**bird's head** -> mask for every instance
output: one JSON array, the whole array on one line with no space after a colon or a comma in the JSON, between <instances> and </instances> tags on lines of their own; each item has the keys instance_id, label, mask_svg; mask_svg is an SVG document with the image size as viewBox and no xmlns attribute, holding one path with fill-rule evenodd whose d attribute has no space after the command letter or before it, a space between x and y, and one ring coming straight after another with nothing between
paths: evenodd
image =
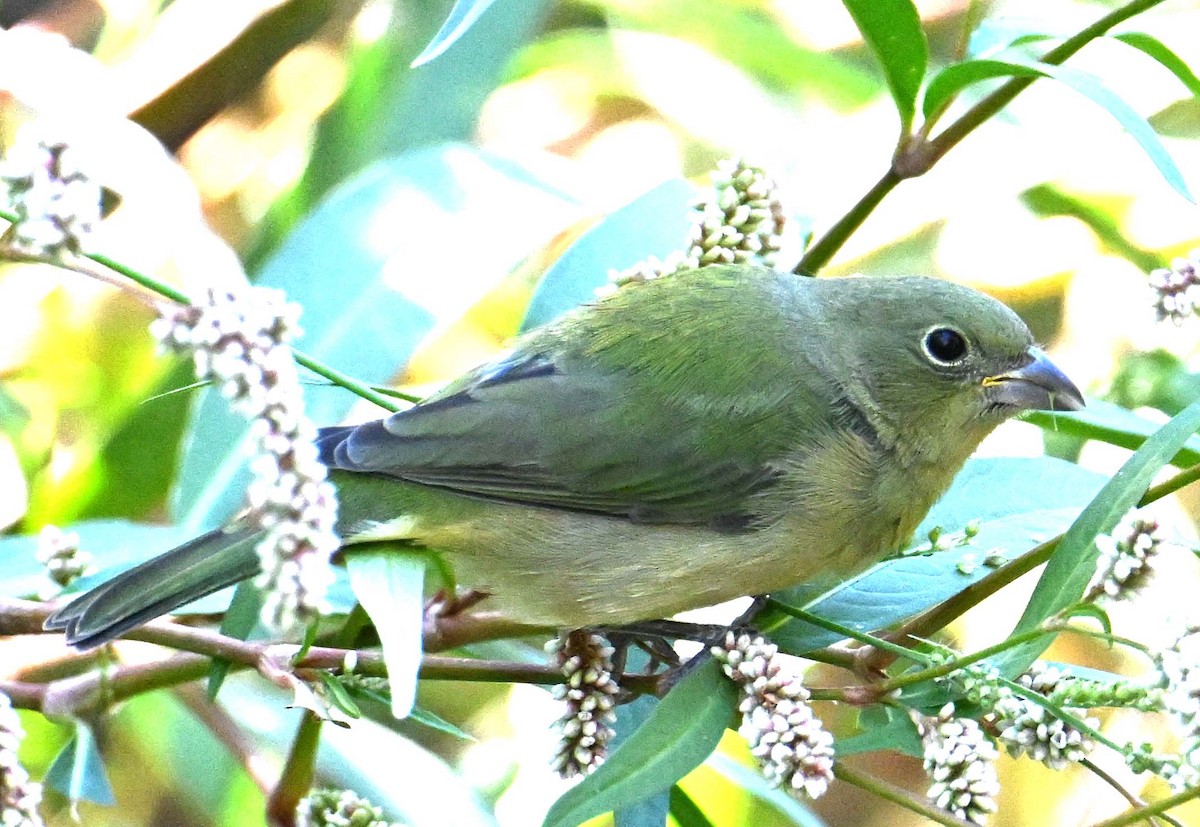
<instances>
[{"instance_id":1,"label":"bird's head","mask_svg":"<svg viewBox=\"0 0 1200 827\"><path fill-rule=\"evenodd\" d=\"M935 453L935 447L949 444L974 445L1003 420L1027 410L1074 411L1085 405L1079 389L1036 347L1027 325L1007 306L976 290L937 279L909 277L870 280L856 290L852 283L863 279L829 280L843 282L838 300L829 303L829 311L848 340L838 351L844 363L836 367L840 375L850 377L847 393L884 439L892 438L900 448L927 454Z\"/></svg>"}]
</instances>

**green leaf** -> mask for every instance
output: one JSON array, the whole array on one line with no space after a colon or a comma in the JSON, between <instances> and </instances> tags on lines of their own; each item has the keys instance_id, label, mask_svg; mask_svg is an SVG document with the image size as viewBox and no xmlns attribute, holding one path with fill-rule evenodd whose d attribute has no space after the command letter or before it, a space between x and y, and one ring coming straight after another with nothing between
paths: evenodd
<instances>
[{"instance_id":1,"label":"green leaf","mask_svg":"<svg viewBox=\"0 0 1200 827\"><path fill-rule=\"evenodd\" d=\"M837 740L836 751L839 758L859 754L887 750L915 757L921 757L923 753L921 737L914 722L905 710L890 706L885 708L878 721L871 720L865 713L875 708L866 709L860 719L859 733Z\"/></svg>"},{"instance_id":2,"label":"green leaf","mask_svg":"<svg viewBox=\"0 0 1200 827\"><path fill-rule=\"evenodd\" d=\"M481 294L495 286L535 247L545 242L575 217L574 202L548 181L506 158L461 145L449 144L416 151L374 165L333 191L295 230L264 266L256 283L285 290L289 299L305 308L299 322L304 331L296 346L327 364L349 370L370 383L385 384L409 359L436 323L458 318ZM171 512L178 522L196 529L218 526L241 507L248 478L249 423L231 411L228 402L210 389L203 392L193 416L190 441L176 484ZM359 398L337 387L307 385L303 387L306 415L318 425L340 421ZM519 222L496 223L496 214L521 215ZM452 281L453 291L428 289L439 281ZM474 227L471 244L463 244L462 227ZM481 226L494 229L479 236Z\"/></svg>"},{"instance_id":3,"label":"green leaf","mask_svg":"<svg viewBox=\"0 0 1200 827\"><path fill-rule=\"evenodd\" d=\"M26 425L30 417L29 411L14 397L7 390L4 383L0 383L0 433L14 435Z\"/></svg>"},{"instance_id":4,"label":"green leaf","mask_svg":"<svg viewBox=\"0 0 1200 827\"><path fill-rule=\"evenodd\" d=\"M701 808L677 784L671 788L669 795L669 813L679 827L714 827ZM664 822L660 820L654 827L660 825Z\"/></svg>"},{"instance_id":5,"label":"green leaf","mask_svg":"<svg viewBox=\"0 0 1200 827\"><path fill-rule=\"evenodd\" d=\"M523 331L537 327L594 298L596 288L608 283L609 271L628 268L651 256L662 258L686 247L693 214L692 203L696 196L696 188L681 177L663 183L607 216L582 234L545 273L532 299L522 324Z\"/></svg>"},{"instance_id":6,"label":"green leaf","mask_svg":"<svg viewBox=\"0 0 1200 827\"><path fill-rule=\"evenodd\" d=\"M1029 188L1020 194L1021 201L1037 217L1068 216L1076 219L1088 227L1104 245L1105 251L1122 257L1136 266L1140 271L1148 273L1161 265L1160 253L1143 248L1136 244L1128 234L1124 224L1123 215L1129 199L1097 199L1093 196L1075 195L1053 184L1043 183ZM1162 130L1156 126L1156 130L1162 135Z\"/></svg>"},{"instance_id":7,"label":"green leaf","mask_svg":"<svg viewBox=\"0 0 1200 827\"><path fill-rule=\"evenodd\" d=\"M78 721L75 726L75 735L63 748L50 765L44 780L46 785L66 796L74 808L79 801L88 801L107 806L114 806L116 802L97 743L90 727Z\"/></svg>"},{"instance_id":8,"label":"green leaf","mask_svg":"<svg viewBox=\"0 0 1200 827\"><path fill-rule=\"evenodd\" d=\"M445 22L441 28L421 53L412 61L411 66L415 68L432 60L443 53L469 30L483 14L496 0L457 0Z\"/></svg>"},{"instance_id":9,"label":"green leaf","mask_svg":"<svg viewBox=\"0 0 1200 827\"><path fill-rule=\"evenodd\" d=\"M1200 79L1184 60L1162 42L1151 35L1140 32L1130 32L1113 35L1115 39L1141 51L1148 55L1174 74L1194 96L1200 96Z\"/></svg>"},{"instance_id":10,"label":"green leaf","mask_svg":"<svg viewBox=\"0 0 1200 827\"><path fill-rule=\"evenodd\" d=\"M263 594L251 581L244 581L235 587L231 602L221 622L219 629L221 634L240 640L246 640L258 622L263 603ZM209 700L215 700L232 665L230 661L214 657L209 673L206 690Z\"/></svg>"},{"instance_id":11,"label":"green leaf","mask_svg":"<svg viewBox=\"0 0 1200 827\"><path fill-rule=\"evenodd\" d=\"M478 741L474 736L446 720L435 713L420 706L414 706L406 720L417 723L437 731L468 742ZM359 686L345 687L351 696L366 699L389 708L391 704L390 693L377 691Z\"/></svg>"},{"instance_id":12,"label":"green leaf","mask_svg":"<svg viewBox=\"0 0 1200 827\"><path fill-rule=\"evenodd\" d=\"M1062 611L1061 616L1065 621L1075 617L1088 617L1097 621L1106 635L1112 636L1112 624L1107 612L1101 607L1093 603L1078 603Z\"/></svg>"},{"instance_id":13,"label":"green leaf","mask_svg":"<svg viewBox=\"0 0 1200 827\"><path fill-rule=\"evenodd\" d=\"M614 827L657 827L666 823L671 807L670 791L665 790L632 803L626 803L614 809L613 815ZM610 751L615 751L647 722L660 702L658 697L651 695L643 695L618 709ZM645 652L636 649L629 653L625 670L632 673L649 668L649 659Z\"/></svg>"},{"instance_id":14,"label":"green leaf","mask_svg":"<svg viewBox=\"0 0 1200 827\"><path fill-rule=\"evenodd\" d=\"M1096 440L1133 450L1139 447L1160 428L1162 423L1157 423L1118 405L1100 400L1089 400L1087 408L1079 412L1057 413L1029 412L1024 419L1049 431ZM1200 437L1189 437L1170 462L1184 468L1200 461Z\"/></svg>"},{"instance_id":15,"label":"green leaf","mask_svg":"<svg viewBox=\"0 0 1200 827\"><path fill-rule=\"evenodd\" d=\"M1169 184L1189 201L1193 200L1182 174L1149 123L1126 102L1110 90L1096 76L1068 67L1049 64L1012 56L1002 59L975 60L951 65L934 77L926 89L922 107L927 117L965 87L980 81L1000 77L1044 77L1056 80L1093 101L1109 112L1138 143Z\"/></svg>"},{"instance_id":16,"label":"green leaf","mask_svg":"<svg viewBox=\"0 0 1200 827\"><path fill-rule=\"evenodd\" d=\"M1077 602L1094 573L1097 551L1093 543L1097 535L1111 531L1130 509L1136 505L1155 475L1200 427L1200 401L1185 409L1146 440L1142 445L1104 486L1070 527L1050 558L1023 614L1013 632L1017 634L1037 628L1044 620ZM1025 669L1051 643L1053 636L1047 636L1006 652L1000 657L1007 666Z\"/></svg>"},{"instance_id":17,"label":"green leaf","mask_svg":"<svg viewBox=\"0 0 1200 827\"><path fill-rule=\"evenodd\" d=\"M706 764L751 795L773 807L781 814L798 827L827 827L826 823L814 814L810 810L779 787L770 785L759 771L740 764L727 755L717 751ZM840 753L840 741L837 747Z\"/></svg>"},{"instance_id":18,"label":"green leaf","mask_svg":"<svg viewBox=\"0 0 1200 827\"><path fill-rule=\"evenodd\" d=\"M378 632L388 673L391 690L391 707L394 718L406 718L414 707L418 673L421 665L424 606L424 581L428 560L427 555L390 543L375 543L366 546L352 548L345 554L352 589Z\"/></svg>"},{"instance_id":19,"label":"green leaf","mask_svg":"<svg viewBox=\"0 0 1200 827\"><path fill-rule=\"evenodd\" d=\"M958 593L992 572L984 560L998 550L1013 558L1065 530L1100 488L1105 477L1067 462L1047 457L974 459L968 462L951 487L918 528L913 541L902 556L887 560L823 593L818 585L804 585L773 595L782 601L864 633L884 628L916 615ZM770 609L761 614L755 624L785 651L797 655L838 642L841 636ZM960 544L948 549L930 553L929 533L936 528ZM978 533L969 539L961 533L968 523L978 524Z\"/></svg>"},{"instance_id":20,"label":"green leaf","mask_svg":"<svg viewBox=\"0 0 1200 827\"><path fill-rule=\"evenodd\" d=\"M414 706L408 719L422 725L465 741L472 742L477 741L475 737L431 711L418 706Z\"/></svg>"},{"instance_id":21,"label":"green leaf","mask_svg":"<svg viewBox=\"0 0 1200 827\"><path fill-rule=\"evenodd\" d=\"M339 681L337 677L324 670L319 670L318 675L331 703L351 718L357 719L362 717L362 712L351 696L347 688Z\"/></svg>"},{"instance_id":22,"label":"green leaf","mask_svg":"<svg viewBox=\"0 0 1200 827\"><path fill-rule=\"evenodd\" d=\"M973 59L984 58L1014 46L1054 39L1066 39L1073 34L1074 30L1064 25L1055 27L1051 22L1044 19L1037 19L1005 16L986 19L970 33L967 56Z\"/></svg>"},{"instance_id":23,"label":"green leaf","mask_svg":"<svg viewBox=\"0 0 1200 827\"><path fill-rule=\"evenodd\" d=\"M911 0L843 0L864 39L882 65L901 120L903 134L910 134L915 110L915 101L927 68L928 48L918 12Z\"/></svg>"},{"instance_id":24,"label":"green leaf","mask_svg":"<svg viewBox=\"0 0 1200 827\"><path fill-rule=\"evenodd\" d=\"M737 697L736 687L722 673L719 665L711 659L696 669L671 690L653 712L647 722L632 735L594 772L560 798L549 810L543 827L574 827L591 818L668 790L681 778L704 761L715 748L732 717Z\"/></svg>"}]
</instances>

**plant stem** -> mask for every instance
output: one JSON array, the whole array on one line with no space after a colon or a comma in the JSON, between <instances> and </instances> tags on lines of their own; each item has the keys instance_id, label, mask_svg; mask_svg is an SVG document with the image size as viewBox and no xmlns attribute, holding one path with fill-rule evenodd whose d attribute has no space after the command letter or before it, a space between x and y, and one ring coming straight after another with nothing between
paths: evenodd
<instances>
[{"instance_id":1,"label":"plant stem","mask_svg":"<svg viewBox=\"0 0 1200 827\"><path fill-rule=\"evenodd\" d=\"M963 656L946 663L897 676L871 688L881 693L887 693L900 688L945 676L964 667L993 656L1014 647L1053 632L1043 628L1037 628L1004 640L968 655Z\"/></svg>"},{"instance_id":2,"label":"plant stem","mask_svg":"<svg viewBox=\"0 0 1200 827\"><path fill-rule=\"evenodd\" d=\"M396 412L400 408L391 399L352 377L327 365L297 349L291 348L296 362L333 383L390 412ZM115 272L136 284L158 295L182 305L188 305L192 303L186 294L150 276L105 255L97 253L88 253L87 258ZM102 274L48 259L30 258L38 261L59 266L112 283L111 279ZM0 209L0 218L11 222L16 220L16 216Z\"/></svg>"},{"instance_id":3,"label":"plant stem","mask_svg":"<svg viewBox=\"0 0 1200 827\"><path fill-rule=\"evenodd\" d=\"M1053 716L1060 719L1070 726L1087 735L1097 742L1124 756L1126 751L1122 746L1113 741L1083 720L1039 693L1012 681L1001 679L1000 683L1009 689L1013 694L1047 710Z\"/></svg>"},{"instance_id":4,"label":"plant stem","mask_svg":"<svg viewBox=\"0 0 1200 827\"><path fill-rule=\"evenodd\" d=\"M297 805L311 789L315 773L315 764L319 743L322 720L311 711L306 711L300 723L280 779L267 801L267 818L274 827L295 827Z\"/></svg>"},{"instance_id":5,"label":"plant stem","mask_svg":"<svg viewBox=\"0 0 1200 827\"><path fill-rule=\"evenodd\" d=\"M792 617L843 636L891 653L918 663L927 663L928 659L924 655L879 637L852 628L816 615L803 609L786 604L772 598L767 601L768 605Z\"/></svg>"},{"instance_id":6,"label":"plant stem","mask_svg":"<svg viewBox=\"0 0 1200 827\"><path fill-rule=\"evenodd\" d=\"M1039 78L1033 77L1015 77L1005 83L998 89L981 100L930 142L930 164L935 163L976 128L996 114ZM1160 4L1164 0L1134 0L1124 6L1116 9L1074 35L1042 56L1041 63L1059 65L1077 53L1086 45L1126 20Z\"/></svg>"},{"instance_id":7,"label":"plant stem","mask_svg":"<svg viewBox=\"0 0 1200 827\"><path fill-rule=\"evenodd\" d=\"M1011 79L972 107L932 140L924 140L925 127L918 129L914 137L897 151L887 172L851 210L834 224L804 255L794 270L797 274L814 275L825 266L891 190L903 179L924 174L951 149L977 128L1001 110L1037 79L1032 77L1017 77ZM1161 3L1164 0L1135 0L1106 15L1043 55L1041 61L1048 64L1061 64L1093 40L1105 34L1116 25Z\"/></svg>"},{"instance_id":8,"label":"plant stem","mask_svg":"<svg viewBox=\"0 0 1200 827\"><path fill-rule=\"evenodd\" d=\"M893 169L889 168L876 184L841 218L816 242L807 250L793 271L798 274L812 276L822 269L843 245L848 238L857 230L883 199L890 192L903 180Z\"/></svg>"},{"instance_id":9,"label":"plant stem","mask_svg":"<svg viewBox=\"0 0 1200 827\"><path fill-rule=\"evenodd\" d=\"M1149 821L1151 817L1164 813L1168 810L1200 797L1200 787L1186 790L1138 809L1132 810L1121 815L1093 825L1093 827L1123 827L1143 821Z\"/></svg>"},{"instance_id":10,"label":"plant stem","mask_svg":"<svg viewBox=\"0 0 1200 827\"><path fill-rule=\"evenodd\" d=\"M1140 809L1148 806L1145 802L1124 787L1116 778L1089 759L1085 758L1079 763L1110 786L1132 806ZM1184 827L1179 822L1169 816L1161 815L1162 820L1167 822L1174 827ZM1154 827L1158 827L1158 820L1153 818L1147 818Z\"/></svg>"},{"instance_id":11,"label":"plant stem","mask_svg":"<svg viewBox=\"0 0 1200 827\"><path fill-rule=\"evenodd\" d=\"M1194 482L1200 480L1200 463L1197 463L1156 486L1149 488L1138 503L1138 507L1143 507L1157 500L1169 495Z\"/></svg>"},{"instance_id":12,"label":"plant stem","mask_svg":"<svg viewBox=\"0 0 1200 827\"><path fill-rule=\"evenodd\" d=\"M945 827L975 827L970 823L960 819L906 790L877 777L848 767L844 761L839 761L835 764L834 773L836 778L904 808Z\"/></svg>"},{"instance_id":13,"label":"plant stem","mask_svg":"<svg viewBox=\"0 0 1200 827\"><path fill-rule=\"evenodd\" d=\"M906 623L887 637L893 640L902 640L908 638L925 638L934 632L945 627L952 621L1028 572L1047 561L1063 535L1058 535L1026 552L1016 559L987 575L941 603ZM869 664L876 669L886 666L890 659L881 657L869 659Z\"/></svg>"}]
</instances>

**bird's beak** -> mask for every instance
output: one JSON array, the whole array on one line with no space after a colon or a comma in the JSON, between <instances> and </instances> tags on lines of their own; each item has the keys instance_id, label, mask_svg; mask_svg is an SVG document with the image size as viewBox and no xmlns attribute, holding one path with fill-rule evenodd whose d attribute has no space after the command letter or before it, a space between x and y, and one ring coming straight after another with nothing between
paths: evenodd
<instances>
[{"instance_id":1,"label":"bird's beak","mask_svg":"<svg viewBox=\"0 0 1200 827\"><path fill-rule=\"evenodd\" d=\"M1022 410L1074 411L1082 409L1085 405L1082 394L1067 376L1058 369L1040 349L1031 346L1028 350L1031 361L1023 367L1001 374L985 378L982 383L985 389L985 394L990 402Z\"/></svg>"}]
</instances>

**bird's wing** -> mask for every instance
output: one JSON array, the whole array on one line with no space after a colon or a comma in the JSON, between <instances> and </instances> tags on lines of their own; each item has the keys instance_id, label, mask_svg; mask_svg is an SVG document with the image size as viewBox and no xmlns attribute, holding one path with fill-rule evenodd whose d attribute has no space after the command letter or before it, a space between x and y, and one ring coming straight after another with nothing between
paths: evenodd
<instances>
[{"instance_id":1,"label":"bird's wing","mask_svg":"<svg viewBox=\"0 0 1200 827\"><path fill-rule=\"evenodd\" d=\"M545 351L524 347L465 376L424 403L381 421L321 431L321 459L334 469L376 473L490 498L612 515L649 523L702 524L733 531L749 526L755 517L751 497L776 483L780 467L775 462L797 440L790 430L812 426L782 396L795 395L785 381L774 394L754 386L754 370L764 366L741 364L736 355L727 366L738 378L723 376L679 378L604 364L577 352Z\"/></svg>"}]
</instances>

